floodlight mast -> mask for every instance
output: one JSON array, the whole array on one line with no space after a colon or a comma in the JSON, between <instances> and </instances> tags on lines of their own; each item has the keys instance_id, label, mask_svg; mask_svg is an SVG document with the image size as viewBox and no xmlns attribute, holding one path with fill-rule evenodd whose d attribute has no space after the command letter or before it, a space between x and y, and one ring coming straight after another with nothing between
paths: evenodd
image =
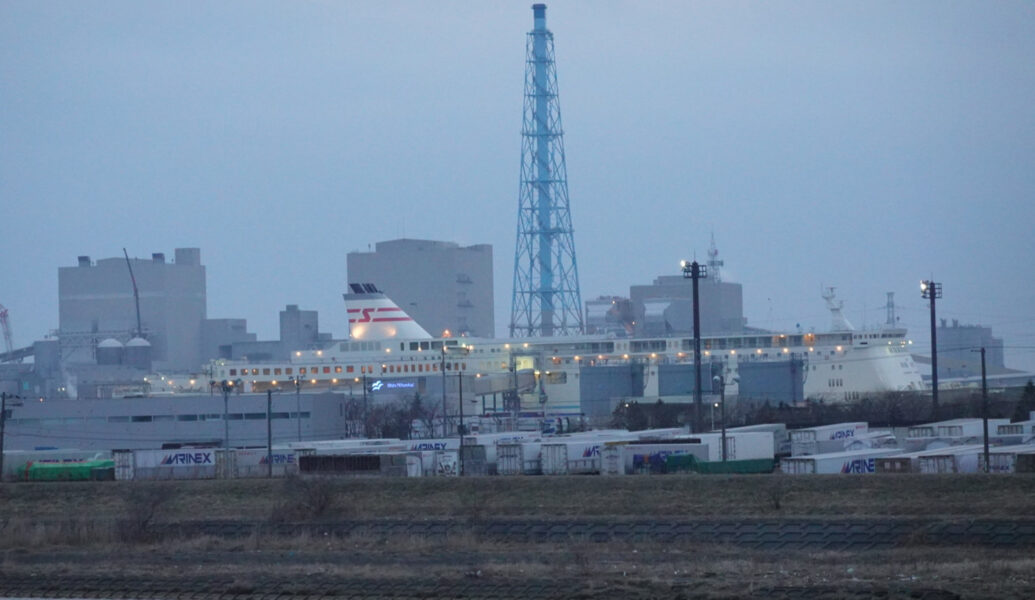
<instances>
[{"instance_id":1,"label":"floodlight mast","mask_svg":"<svg viewBox=\"0 0 1035 600\"><path fill-rule=\"evenodd\" d=\"M921 280L921 286L922 298L929 299L930 317L931 357L932 379L932 412L936 418L939 411L938 385L936 319L936 299L942 297L942 284L931 280Z\"/></svg>"},{"instance_id":2,"label":"floodlight mast","mask_svg":"<svg viewBox=\"0 0 1035 600\"><path fill-rule=\"evenodd\" d=\"M693 432L702 432L702 393L701 370L701 344L699 298L699 279L707 277L707 268L696 261L688 261L684 260L680 263L684 278L692 279L692 302L694 346L694 367L695 371L694 398L695 411L693 422Z\"/></svg>"}]
</instances>

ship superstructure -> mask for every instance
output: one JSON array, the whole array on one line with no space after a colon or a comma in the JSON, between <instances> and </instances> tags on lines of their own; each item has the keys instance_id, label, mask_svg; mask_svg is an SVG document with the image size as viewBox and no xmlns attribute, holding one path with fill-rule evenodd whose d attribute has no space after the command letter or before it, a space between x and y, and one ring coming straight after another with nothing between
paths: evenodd
<instances>
[{"instance_id":1,"label":"ship superstructure","mask_svg":"<svg viewBox=\"0 0 1035 600\"><path fill-rule=\"evenodd\" d=\"M352 286L353 292L344 296L352 330L363 335L331 343L318 350L296 350L287 362L218 360L209 365L211 378L232 383L251 393L269 389L292 390L301 385L306 391L341 390L354 395L394 389L400 398L418 394L434 398L456 393L456 379L461 376L469 398L479 399L478 410L538 412L545 418L582 415L587 402L597 401L580 386L584 374L598 367L615 367L636 372L639 389L630 390L629 397L657 399L690 395L690 388L676 394L664 384L662 372L675 365L692 365L693 341L690 336L614 338L603 335L565 336L531 339L431 338L413 322L414 329L404 329L399 325L409 323L409 315L373 286ZM804 369L804 399L848 402L869 394L923 389L922 379L910 355L905 329L885 326L877 330L785 333L752 331L740 335L702 335L703 360L712 369L721 369L730 383L726 391L729 396L738 395L737 374L746 364L798 362ZM519 399L518 405L503 403L504 397ZM827 301L841 310L829 290Z\"/></svg>"}]
</instances>

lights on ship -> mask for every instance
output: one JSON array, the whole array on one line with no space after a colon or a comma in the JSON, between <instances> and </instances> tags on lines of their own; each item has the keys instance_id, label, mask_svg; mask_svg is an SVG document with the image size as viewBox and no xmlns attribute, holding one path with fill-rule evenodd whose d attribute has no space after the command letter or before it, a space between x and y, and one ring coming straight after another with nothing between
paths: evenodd
<instances>
[{"instance_id":1,"label":"lights on ship","mask_svg":"<svg viewBox=\"0 0 1035 600\"><path fill-rule=\"evenodd\" d=\"M814 352L814 347L809 347L808 351L810 352Z\"/></svg>"},{"instance_id":2,"label":"lights on ship","mask_svg":"<svg viewBox=\"0 0 1035 600\"><path fill-rule=\"evenodd\" d=\"M710 351L706 350L705 352L704 350L704 356L709 356L711 355Z\"/></svg>"},{"instance_id":3,"label":"lights on ship","mask_svg":"<svg viewBox=\"0 0 1035 600\"><path fill-rule=\"evenodd\" d=\"M300 357L302 353L300 352L302 351L296 351L295 353L296 357Z\"/></svg>"},{"instance_id":4,"label":"lights on ship","mask_svg":"<svg viewBox=\"0 0 1035 600\"><path fill-rule=\"evenodd\" d=\"M272 380L271 383L272 386L276 386L278 385L278 381L276 380Z\"/></svg>"},{"instance_id":5,"label":"lights on ship","mask_svg":"<svg viewBox=\"0 0 1035 600\"><path fill-rule=\"evenodd\" d=\"M315 385L317 382L317 380L315 379L311 379L310 382L311 384Z\"/></svg>"},{"instance_id":6,"label":"lights on ship","mask_svg":"<svg viewBox=\"0 0 1035 600\"><path fill-rule=\"evenodd\" d=\"M837 352L841 352L843 351L843 347L841 346L836 346L836 348L835 348Z\"/></svg>"},{"instance_id":7,"label":"lights on ship","mask_svg":"<svg viewBox=\"0 0 1035 600\"><path fill-rule=\"evenodd\" d=\"M758 354L762 354L762 350L760 349L756 349L756 353Z\"/></svg>"},{"instance_id":8,"label":"lights on ship","mask_svg":"<svg viewBox=\"0 0 1035 600\"><path fill-rule=\"evenodd\" d=\"M737 354L736 353L736 350L730 350L730 354L733 355Z\"/></svg>"},{"instance_id":9,"label":"lights on ship","mask_svg":"<svg viewBox=\"0 0 1035 600\"><path fill-rule=\"evenodd\" d=\"M786 347L782 349L782 352L786 354L787 353L789 353L789 348L786 348Z\"/></svg>"}]
</instances>

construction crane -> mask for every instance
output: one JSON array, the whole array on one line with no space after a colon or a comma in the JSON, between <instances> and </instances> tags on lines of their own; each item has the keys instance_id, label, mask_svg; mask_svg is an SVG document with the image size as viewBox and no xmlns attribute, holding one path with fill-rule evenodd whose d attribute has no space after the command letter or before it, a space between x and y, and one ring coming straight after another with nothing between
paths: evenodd
<instances>
[{"instance_id":1,"label":"construction crane","mask_svg":"<svg viewBox=\"0 0 1035 600\"><path fill-rule=\"evenodd\" d=\"M2 329L6 354L11 355L14 350L8 315L8 309L1 304L0 305L0 326Z\"/></svg>"},{"instance_id":2,"label":"construction crane","mask_svg":"<svg viewBox=\"0 0 1035 600\"><path fill-rule=\"evenodd\" d=\"M123 249L132 284L135 303L137 327L137 337L143 338L140 309L139 296L138 288L136 283L128 253L125 247Z\"/></svg>"}]
</instances>

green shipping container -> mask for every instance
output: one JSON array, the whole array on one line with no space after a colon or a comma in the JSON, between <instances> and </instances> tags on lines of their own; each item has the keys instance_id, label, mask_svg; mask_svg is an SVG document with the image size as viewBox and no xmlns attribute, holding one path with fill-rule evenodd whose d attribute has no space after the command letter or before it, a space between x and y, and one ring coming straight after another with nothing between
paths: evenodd
<instances>
[{"instance_id":1,"label":"green shipping container","mask_svg":"<svg viewBox=\"0 0 1035 600\"><path fill-rule=\"evenodd\" d=\"M110 459L77 462L55 463L40 463L30 462L25 466L24 480L31 481L87 481L102 478L106 470L114 471L114 461Z\"/></svg>"}]
</instances>

